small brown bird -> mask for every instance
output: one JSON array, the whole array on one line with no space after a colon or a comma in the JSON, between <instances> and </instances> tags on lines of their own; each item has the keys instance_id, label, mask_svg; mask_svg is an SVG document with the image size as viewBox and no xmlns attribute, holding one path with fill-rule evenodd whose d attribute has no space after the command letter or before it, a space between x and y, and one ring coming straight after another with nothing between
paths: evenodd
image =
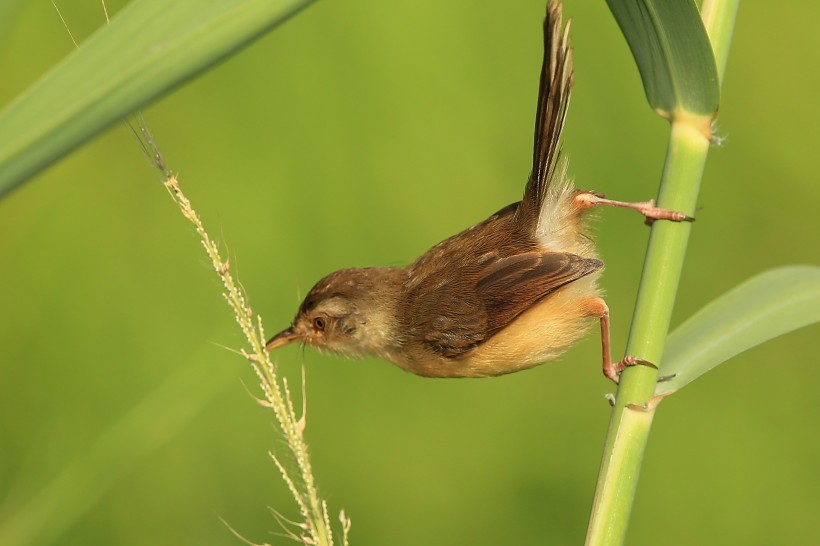
<instances>
[{"instance_id":1,"label":"small brown bird","mask_svg":"<svg viewBox=\"0 0 820 546\"><path fill-rule=\"evenodd\" d=\"M568 28L563 28L561 3L550 0L544 25L545 52L542 66L535 131L533 164L522 201L509 205L482 222L434 246L406 268L377 267L338 270L322 279L308 292L291 326L267 341L268 351L296 341L351 357L377 356L415 374L431 377L485 377L511 373L556 359L582 337L596 318L601 322L604 374L616 382L625 366L648 363L632 356L614 364L610 357L609 312L597 283L604 264L598 259L591 239L584 234L583 213L595 205L607 205L637 209L649 219L692 220L681 213L655 208L654 202L628 203L608 200L595 193L575 189L561 157L559 142L569 101L573 74Z\"/></svg>"}]
</instances>

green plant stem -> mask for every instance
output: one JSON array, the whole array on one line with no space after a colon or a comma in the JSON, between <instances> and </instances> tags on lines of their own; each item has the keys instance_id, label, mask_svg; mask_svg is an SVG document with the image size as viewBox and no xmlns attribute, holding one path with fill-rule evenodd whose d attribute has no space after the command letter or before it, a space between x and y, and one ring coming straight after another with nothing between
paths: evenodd
<instances>
[{"instance_id":1,"label":"green plant stem","mask_svg":"<svg viewBox=\"0 0 820 546\"><path fill-rule=\"evenodd\" d=\"M588 545L618 545L623 544L635 495L641 465L654 413L654 404L649 404L658 375L656 370L641 365L624 371L618 388L604 450L586 541ZM626 352L658 364L662 355L669 326L691 226L687 223L658 221L652 227ZM672 121L666 160L657 201L660 207L677 210L693 215L709 145L708 131L709 119L678 113ZM720 6L722 0L711 0L706 25L715 52L718 69L722 79L737 6L737 0L726 0L734 9Z\"/></svg>"},{"instance_id":2,"label":"green plant stem","mask_svg":"<svg viewBox=\"0 0 820 546\"><path fill-rule=\"evenodd\" d=\"M704 0L701 9L702 18L711 42L720 82L722 83L724 76L734 27L734 23L739 6L740 0Z\"/></svg>"},{"instance_id":3,"label":"green plant stem","mask_svg":"<svg viewBox=\"0 0 820 546\"><path fill-rule=\"evenodd\" d=\"M621 544L626 532L643 455L651 425L653 409L640 410L631 408L644 405L652 395L658 372L650 367L639 366L625 370L621 377L606 443L587 538L587 545ZM626 353L659 363L662 355L691 225L684 223L656 222L652 228ZM709 142L699 130L689 122L673 121L663 178L658 200L660 206L691 214L694 209Z\"/></svg>"}]
</instances>

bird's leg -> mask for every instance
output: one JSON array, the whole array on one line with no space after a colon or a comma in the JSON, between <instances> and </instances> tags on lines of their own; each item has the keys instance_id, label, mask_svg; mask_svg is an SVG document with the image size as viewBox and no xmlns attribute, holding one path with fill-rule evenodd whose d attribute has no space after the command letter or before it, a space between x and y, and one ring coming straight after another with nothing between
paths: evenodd
<instances>
[{"instance_id":1,"label":"bird's leg","mask_svg":"<svg viewBox=\"0 0 820 546\"><path fill-rule=\"evenodd\" d=\"M610 334L609 311L608 307L602 298L596 297L588 299L585 303L589 316L600 318L602 349L602 366L604 375L617 384L619 380L621 372L628 367L638 365L642 365L658 369L655 365L650 362L635 356L629 355L617 363L613 363L611 356Z\"/></svg>"},{"instance_id":2,"label":"bird's leg","mask_svg":"<svg viewBox=\"0 0 820 546\"><path fill-rule=\"evenodd\" d=\"M646 217L647 224L651 224L655 220L664 219L678 222L683 221L695 221L693 217L684 214L680 212L656 207L655 199L651 199L647 201L639 202L626 202L607 199L603 195L587 191L579 191L574 198L577 205L584 209L596 206L609 206L632 209L637 211Z\"/></svg>"}]
</instances>

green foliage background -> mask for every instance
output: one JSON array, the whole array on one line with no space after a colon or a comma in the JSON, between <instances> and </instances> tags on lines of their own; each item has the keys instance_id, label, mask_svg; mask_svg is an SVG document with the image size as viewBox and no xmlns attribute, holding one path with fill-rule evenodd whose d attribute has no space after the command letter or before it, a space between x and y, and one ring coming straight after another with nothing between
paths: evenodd
<instances>
[{"instance_id":1,"label":"green foliage background","mask_svg":"<svg viewBox=\"0 0 820 546\"><path fill-rule=\"evenodd\" d=\"M288 543L269 534L276 526L265 506L292 513L289 497L265 451L278 447L266 412L255 405L241 385L255 382L245 361L221 347L242 342L195 236L172 204L127 130L120 125L0 201L0 533L23 529L24 544L237 544L219 517L252 540ZM339 267L406 263L429 246L519 198L527 175L541 47L542 1L491 4L359 0L316 4L232 59L147 109L147 121L212 233L221 235L254 307L272 333L289 322L302 294L321 276ZM335 511L343 507L352 518L354 545L567 544L582 542L609 413L601 394L613 390L600 373L598 336L594 333L559 363L492 380L438 381L414 377L379 361L351 362L294 348L280 352L282 365L296 380L301 362L307 367L308 433L320 486ZM820 541L818 488L817 335L816 325L754 349L664 402L655 420L628 540L632 544L806 544ZM719 128L727 143L710 155L676 313L677 323L735 284L767 268L792 263L818 263L817 73L816 4L805 0L770 9L752 1L741 6L725 83ZM577 80L566 130L566 149L578 185L632 201L653 196L663 159L668 124L651 114L627 48L605 4L573 1L564 10L572 18ZM0 35L0 103L6 103L73 48L50 2L28 2ZM608 269L604 280L612 313L616 353L623 350L647 234L636 214L607 209L593 227ZM83 38L104 21L98 2L65 2L60 5L75 35Z\"/></svg>"}]
</instances>

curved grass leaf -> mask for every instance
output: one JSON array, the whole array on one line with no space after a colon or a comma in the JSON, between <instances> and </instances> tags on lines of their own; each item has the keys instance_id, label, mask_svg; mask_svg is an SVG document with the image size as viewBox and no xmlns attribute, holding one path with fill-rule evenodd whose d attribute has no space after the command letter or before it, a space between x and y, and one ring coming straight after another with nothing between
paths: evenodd
<instances>
[{"instance_id":1,"label":"curved grass leaf","mask_svg":"<svg viewBox=\"0 0 820 546\"><path fill-rule=\"evenodd\" d=\"M708 36L693 0L606 0L609 7L625 36L637 64L649 104L663 117L670 118L681 113L711 118L717 110L720 96L717 68Z\"/></svg>"},{"instance_id":2,"label":"curved grass leaf","mask_svg":"<svg viewBox=\"0 0 820 546\"><path fill-rule=\"evenodd\" d=\"M135 0L115 16L109 25L102 28L0 113L0 197L34 174L120 119L234 52L307 5L311 0L184 0Z\"/></svg>"},{"instance_id":3,"label":"curved grass leaf","mask_svg":"<svg viewBox=\"0 0 820 546\"><path fill-rule=\"evenodd\" d=\"M748 280L710 303L691 317L669 335L660 371L661 376L675 375L670 380L657 383L656 396L672 393L723 362L765 341L816 322L820 322L820 266L790 266L767 271Z\"/></svg>"}]
</instances>

